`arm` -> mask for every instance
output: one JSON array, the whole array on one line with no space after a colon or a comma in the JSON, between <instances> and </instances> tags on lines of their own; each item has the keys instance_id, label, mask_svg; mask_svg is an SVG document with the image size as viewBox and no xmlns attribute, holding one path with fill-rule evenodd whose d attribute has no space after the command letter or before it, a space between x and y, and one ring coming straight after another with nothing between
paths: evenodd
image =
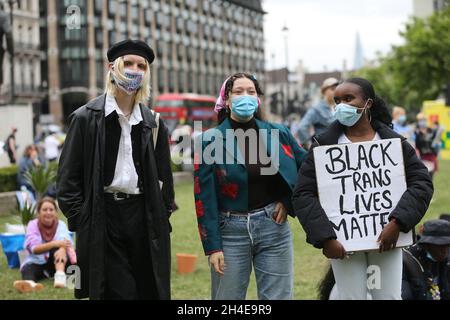
<instances>
[{"instance_id":1,"label":"arm","mask_svg":"<svg viewBox=\"0 0 450 320\"><path fill-rule=\"evenodd\" d=\"M287 140L292 149L292 152L295 158L297 169L297 173L308 154L306 150L299 145L288 128L284 128L286 129ZM292 203L292 196L288 196L284 198L283 197L282 202L287 211L287 213L293 217L295 217L294 210Z\"/></svg>"},{"instance_id":2,"label":"arm","mask_svg":"<svg viewBox=\"0 0 450 320\"><path fill-rule=\"evenodd\" d=\"M302 119L299 125L299 128L298 133L299 139L302 144L309 144L310 142L311 135L310 134L310 126L314 124L315 120L315 112L316 114L315 108L311 107L306 113Z\"/></svg>"},{"instance_id":3,"label":"arm","mask_svg":"<svg viewBox=\"0 0 450 320\"><path fill-rule=\"evenodd\" d=\"M299 170L303 162L306 160L308 153L306 150L299 145L289 130L289 129L286 128L289 143L293 151L297 166L297 170Z\"/></svg>"},{"instance_id":4,"label":"arm","mask_svg":"<svg viewBox=\"0 0 450 320\"><path fill-rule=\"evenodd\" d=\"M306 159L303 164L299 172L295 189L294 190L292 199L295 212L306 233L307 239L306 237L307 242L318 248L322 248L326 241L332 239L337 239L336 235L328 218L319 201L318 194L313 152L312 147Z\"/></svg>"},{"instance_id":5,"label":"arm","mask_svg":"<svg viewBox=\"0 0 450 320\"><path fill-rule=\"evenodd\" d=\"M212 164L206 164L204 159L202 159L202 163L198 164L198 157L196 154L194 162L194 191L196 211L200 236L205 254L206 256L216 252L222 251L222 242L219 227L219 215L218 202L216 190L216 182L214 168L216 167ZM205 146L202 142L201 152L203 153ZM201 143L201 141L196 140L196 144ZM204 136L202 135L196 139L200 139Z\"/></svg>"},{"instance_id":6,"label":"arm","mask_svg":"<svg viewBox=\"0 0 450 320\"><path fill-rule=\"evenodd\" d=\"M29 222L27 227L24 246L30 253L35 254L41 254L49 251L54 248L65 247L72 244L70 241L60 241L57 238L55 241L51 241L47 243L42 243L42 238L40 232L38 228L38 223L36 219Z\"/></svg>"},{"instance_id":7,"label":"arm","mask_svg":"<svg viewBox=\"0 0 450 320\"><path fill-rule=\"evenodd\" d=\"M60 158L57 176L57 197L58 203L62 211L67 218L69 230L76 231L77 225L77 218L83 204L83 188L84 184L83 171L83 130L80 117L74 112L71 117L69 128L64 144Z\"/></svg>"},{"instance_id":8,"label":"arm","mask_svg":"<svg viewBox=\"0 0 450 320\"><path fill-rule=\"evenodd\" d=\"M162 189L162 194L164 203L167 211L169 217L174 209L174 197L175 199L174 190L173 177L171 167L171 161L168 130L164 123L160 117L159 122L159 126L157 142L155 150L155 157L159 180L163 182Z\"/></svg>"},{"instance_id":9,"label":"arm","mask_svg":"<svg viewBox=\"0 0 450 320\"><path fill-rule=\"evenodd\" d=\"M403 141L402 144L406 178L407 189L402 196L389 218L391 220L395 218L400 227L400 231L404 232L408 232L418 224L425 214L427 210L433 194L434 189L432 181L427 169L422 162L418 158L413 148L407 141Z\"/></svg>"},{"instance_id":10,"label":"arm","mask_svg":"<svg viewBox=\"0 0 450 320\"><path fill-rule=\"evenodd\" d=\"M70 246L70 240L65 241L63 240L53 240L55 241L48 242L40 245L36 245L33 249L32 252L35 254L40 254L48 252L54 248L66 248Z\"/></svg>"}]
</instances>

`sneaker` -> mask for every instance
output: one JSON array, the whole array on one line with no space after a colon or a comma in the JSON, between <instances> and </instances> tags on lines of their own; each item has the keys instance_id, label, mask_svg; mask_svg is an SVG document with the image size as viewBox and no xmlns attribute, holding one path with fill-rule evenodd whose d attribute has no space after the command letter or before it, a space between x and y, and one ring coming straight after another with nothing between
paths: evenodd
<instances>
[{"instance_id":1,"label":"sneaker","mask_svg":"<svg viewBox=\"0 0 450 320\"><path fill-rule=\"evenodd\" d=\"M57 271L54 276L54 287L57 288L65 288L66 286L66 275L65 273L61 271Z\"/></svg>"},{"instance_id":2,"label":"sneaker","mask_svg":"<svg viewBox=\"0 0 450 320\"><path fill-rule=\"evenodd\" d=\"M13 283L14 288L20 292L21 293L25 293L37 291L41 290L44 288L43 284L34 282L35 281L29 280L17 280L19 281L14 281L14 285Z\"/></svg>"}]
</instances>

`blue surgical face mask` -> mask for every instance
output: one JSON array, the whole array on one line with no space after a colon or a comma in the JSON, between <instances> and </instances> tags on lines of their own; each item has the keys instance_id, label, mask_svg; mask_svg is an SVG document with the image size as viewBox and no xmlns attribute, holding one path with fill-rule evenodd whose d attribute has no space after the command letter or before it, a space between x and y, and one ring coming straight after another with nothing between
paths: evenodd
<instances>
[{"instance_id":1,"label":"blue surgical face mask","mask_svg":"<svg viewBox=\"0 0 450 320\"><path fill-rule=\"evenodd\" d=\"M335 108L334 115L337 120L343 125L349 127L350 127L357 123L361 117L363 113L364 112L358 113L358 109L365 109L367 104L362 108L358 108L347 104L341 103L339 103Z\"/></svg>"},{"instance_id":2,"label":"blue surgical face mask","mask_svg":"<svg viewBox=\"0 0 450 320\"><path fill-rule=\"evenodd\" d=\"M398 123L402 125L406 123L407 117L406 119L406 115L401 115L400 117L399 115L398 122Z\"/></svg>"},{"instance_id":3,"label":"blue surgical face mask","mask_svg":"<svg viewBox=\"0 0 450 320\"><path fill-rule=\"evenodd\" d=\"M237 96L232 98L231 103L232 101L231 112L240 120L246 120L252 117L258 107L258 98L255 96L244 95L242 96Z\"/></svg>"},{"instance_id":4,"label":"blue surgical face mask","mask_svg":"<svg viewBox=\"0 0 450 320\"><path fill-rule=\"evenodd\" d=\"M419 128L427 128L427 120L422 119L418 121L418 124Z\"/></svg>"}]
</instances>

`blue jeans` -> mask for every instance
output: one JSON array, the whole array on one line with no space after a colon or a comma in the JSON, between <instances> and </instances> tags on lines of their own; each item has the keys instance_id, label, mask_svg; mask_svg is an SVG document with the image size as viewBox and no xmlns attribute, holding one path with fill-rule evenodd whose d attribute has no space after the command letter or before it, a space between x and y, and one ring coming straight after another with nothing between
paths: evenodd
<instances>
[{"instance_id":1,"label":"blue jeans","mask_svg":"<svg viewBox=\"0 0 450 320\"><path fill-rule=\"evenodd\" d=\"M255 272L258 295L259 300L284 300L293 298L293 246L292 237L288 221L281 224L276 223L272 217L275 206L275 202L265 207L251 212L247 215L234 215L222 211L220 218L220 226L223 246L225 265L224 275L220 276L211 268L212 291L212 300L241 300L245 299L253 264Z\"/></svg>"}]
</instances>

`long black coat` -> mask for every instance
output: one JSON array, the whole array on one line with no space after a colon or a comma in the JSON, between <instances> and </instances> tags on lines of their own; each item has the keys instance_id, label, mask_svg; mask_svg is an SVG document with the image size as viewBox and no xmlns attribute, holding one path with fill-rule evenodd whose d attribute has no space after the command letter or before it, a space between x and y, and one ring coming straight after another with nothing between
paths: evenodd
<instances>
[{"instance_id":1,"label":"long black coat","mask_svg":"<svg viewBox=\"0 0 450 320\"><path fill-rule=\"evenodd\" d=\"M92 100L72 113L68 132L60 158L57 181L57 197L59 205L68 221L69 230L76 232L76 247L78 262L81 272L81 287L75 290L75 298L81 298L102 299L104 295L105 281L105 227L103 168L105 154L105 115L104 108L106 94ZM160 119L156 150L153 145L152 128L156 127L155 118L149 109L140 105L143 119L143 125L141 145L141 161L143 169L143 178L145 201L145 206L154 274L160 299L170 299L170 229L169 218L174 199L173 180L170 165L170 155L167 129ZM158 179L164 183L161 191Z\"/></svg>"},{"instance_id":2,"label":"long black coat","mask_svg":"<svg viewBox=\"0 0 450 320\"><path fill-rule=\"evenodd\" d=\"M315 170L313 148L319 145L330 145L337 144L340 136L344 131L344 127L336 120L330 126L326 132L316 138L312 146L307 158L299 171L297 182L293 195L293 202L295 213L299 219L306 233L306 237L307 242L318 248L322 248L325 241L329 239L337 239L336 234L325 212L321 206L318 196L317 184ZM406 140L406 139L381 122L374 120L372 124L373 129L378 133L381 139L401 138L407 188L388 219L396 218L400 225L401 232L409 232L421 220L427 209L433 194L433 186L432 181L427 169L424 165L418 158L414 149Z\"/></svg>"}]
</instances>

